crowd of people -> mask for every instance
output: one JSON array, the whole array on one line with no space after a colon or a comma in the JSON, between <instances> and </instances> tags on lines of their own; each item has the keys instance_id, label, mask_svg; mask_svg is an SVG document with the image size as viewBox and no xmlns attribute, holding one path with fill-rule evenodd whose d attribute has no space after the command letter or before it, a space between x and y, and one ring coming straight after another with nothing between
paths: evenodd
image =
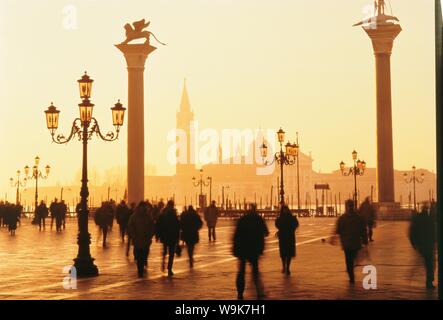
<instances>
[{"instance_id":1,"label":"crowd of people","mask_svg":"<svg viewBox=\"0 0 443 320\"><path fill-rule=\"evenodd\" d=\"M106 247L107 233L112 230L114 218L119 226L119 235L123 244L127 238L126 256L128 256L132 245L138 276L142 277L146 274L151 244L154 240L162 243L162 271L167 270L168 276L174 276L173 268L174 257L181 255L182 249L186 247L190 268L194 267L194 250L199 241L199 232L203 225L203 221L200 215L192 205L186 206L179 216L173 200L168 200L166 206L162 200L155 204L145 201L128 206L124 200L117 204L112 200L103 203L94 213L94 220L103 235L103 247ZM248 210L237 220L233 236L232 252L239 262L236 283L238 299L243 299L246 265L251 264L253 282L259 299L264 296L263 285L260 279L259 260L264 251L266 237L270 234L265 221L259 213L255 204L250 204ZM357 209L355 200L346 200L345 205L345 213L337 219L334 233L331 237L331 244L339 238L344 254L345 262L350 284L355 284L354 268L361 249L374 240L373 230L376 226L377 217L376 210L368 197L367 197ZM436 205L434 201L429 205L423 205L420 213L414 212L410 223L409 238L412 245L422 258L426 271L426 287L432 289L434 285L436 228ZM292 213L288 206L283 205L275 222L283 274L291 275L291 261L296 255L296 231L299 226L297 216ZM51 229L55 220L57 233L65 228L67 207L63 201L59 202L56 198L48 208L43 200L39 203L33 223L38 224L40 230L45 229L45 219L51 216ZM7 226L12 235L20 221L22 209L20 205L0 202L0 226ZM216 242L216 226L220 212L214 200L202 213L208 230L208 242Z\"/></svg>"},{"instance_id":2,"label":"crowd of people","mask_svg":"<svg viewBox=\"0 0 443 320\"><path fill-rule=\"evenodd\" d=\"M35 215L32 223L39 226L40 231L46 229L46 220L50 214L51 222L50 227L52 231L54 223L55 220L56 230L58 232L60 232L66 228L66 217L68 212L68 208L63 199L59 202L57 198L55 198L48 208L45 202L42 200L35 210Z\"/></svg>"},{"instance_id":3,"label":"crowd of people","mask_svg":"<svg viewBox=\"0 0 443 320\"><path fill-rule=\"evenodd\" d=\"M3 227L7 227L9 232L11 235L15 235L15 231L17 228L17 226L20 222L22 212L23 208L20 204L14 204L7 202L0 202L0 226Z\"/></svg>"},{"instance_id":4,"label":"crowd of people","mask_svg":"<svg viewBox=\"0 0 443 320\"><path fill-rule=\"evenodd\" d=\"M94 218L95 222L99 227L103 234L103 246L106 246L106 237L107 233L112 227L114 216L119 226L119 232L122 242L125 242L125 237L127 237L127 250L126 254L129 255L131 244L133 247L133 253L134 257L137 262L137 271L139 276L143 277L147 269L149 252L153 239L162 243L162 270L167 269L169 277L174 274L172 269L175 255L181 255L182 246L181 241L186 247L189 258L189 265L192 269L194 262L193 256L195 246L199 241L199 231L203 225L203 222L195 209L191 206L187 206L179 217L173 201L169 200L166 205L161 201L153 206L149 201L142 201L136 207L133 203L130 208L124 201L117 205L113 202L103 202L100 208L95 211ZM216 232L214 230L218 214L218 210L213 202L209 208L211 212L204 215L210 219L209 225L211 229L210 238Z\"/></svg>"}]
</instances>

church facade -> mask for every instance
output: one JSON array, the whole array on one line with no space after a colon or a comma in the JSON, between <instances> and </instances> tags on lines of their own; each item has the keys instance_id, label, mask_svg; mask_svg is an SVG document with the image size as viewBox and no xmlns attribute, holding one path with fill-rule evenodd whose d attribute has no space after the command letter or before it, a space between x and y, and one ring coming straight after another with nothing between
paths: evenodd
<instances>
[{"instance_id":1,"label":"church facade","mask_svg":"<svg viewBox=\"0 0 443 320\"><path fill-rule=\"evenodd\" d=\"M193 186L202 176L205 184L202 188L208 203L211 199L216 201L218 205L231 203L233 205L248 202L255 202L260 207L271 207L279 202L280 172L277 164L265 174L260 173L265 164L250 159L259 159L259 147L263 141L262 137L258 136L249 144L241 148L247 152L235 156L223 157L223 149L220 143L216 161L197 167L194 160L191 137L192 123L195 120L185 82L182 92L180 106L176 116L176 129L184 134L181 138L186 140L186 148L177 151L176 174L171 176L145 176L145 183L146 188L145 198L155 200L173 198L179 207L191 204L195 205L199 203L200 186ZM353 188L353 177L343 177L339 170L329 173L321 173L313 170L313 158L299 150L299 161L300 207L306 208L316 204L334 205L336 203L343 203L345 199L352 198ZM295 164L284 168L284 181L285 201L292 207L296 208L298 203L297 184L297 168ZM376 168L367 168L365 174L358 177L358 195L360 202L367 196L377 202L376 177ZM422 202L434 196L436 179L435 174L425 170L417 170L418 174L424 173L426 178L422 185L417 186L417 199ZM404 171L395 171L396 200L404 205L411 201L412 190L410 185L405 184L403 177ZM329 184L329 190L323 192L315 189L316 184Z\"/></svg>"}]
</instances>

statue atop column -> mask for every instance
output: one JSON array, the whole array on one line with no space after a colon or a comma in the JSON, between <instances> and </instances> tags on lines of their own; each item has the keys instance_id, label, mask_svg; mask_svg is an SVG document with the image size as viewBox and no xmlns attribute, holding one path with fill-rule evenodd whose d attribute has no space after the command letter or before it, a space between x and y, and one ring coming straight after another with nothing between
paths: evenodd
<instances>
[{"instance_id":1,"label":"statue atop column","mask_svg":"<svg viewBox=\"0 0 443 320\"><path fill-rule=\"evenodd\" d=\"M144 139L145 135L144 128L144 78L145 64L148 57L156 48L149 43L151 34L160 44L166 45L161 42L149 31L145 30L151 23L143 19L124 26L126 32L126 40L116 46L124 55L126 61L128 73L128 125L127 168L127 189L128 203L138 203L144 200L146 195L144 186L145 150ZM145 39L145 43L129 43L138 39Z\"/></svg>"},{"instance_id":2,"label":"statue atop column","mask_svg":"<svg viewBox=\"0 0 443 320\"><path fill-rule=\"evenodd\" d=\"M374 2L374 16L366 19L360 22L353 25L353 26L357 26L369 24L376 24L374 25L383 24L391 24L399 21L398 17L387 15L385 13L386 5L385 0L377 0L375 1Z\"/></svg>"},{"instance_id":3,"label":"statue atop column","mask_svg":"<svg viewBox=\"0 0 443 320\"><path fill-rule=\"evenodd\" d=\"M150 25L150 21L146 22L145 23L145 19L141 19L143 20L137 21L132 23L132 25L128 23L124 25L124 29L126 30L126 40L120 44L125 45L134 40L141 39L146 39L145 44L150 44L150 36L152 35L155 39L158 42L163 45L167 45L166 44L159 41L153 33L147 30L143 30L146 28Z\"/></svg>"}]
</instances>

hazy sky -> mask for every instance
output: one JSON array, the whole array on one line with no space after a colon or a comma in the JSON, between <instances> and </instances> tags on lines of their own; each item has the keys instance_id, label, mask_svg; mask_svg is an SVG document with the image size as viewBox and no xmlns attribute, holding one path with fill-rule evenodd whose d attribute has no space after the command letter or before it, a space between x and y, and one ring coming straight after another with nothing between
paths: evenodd
<instances>
[{"instance_id":1,"label":"hazy sky","mask_svg":"<svg viewBox=\"0 0 443 320\"><path fill-rule=\"evenodd\" d=\"M119 97L127 105L127 71L123 56L113 45L124 40L123 24L143 18L151 20L150 30L168 46L160 46L149 58L145 73L146 161L155 166L158 174L172 174L175 168L165 161L168 147L167 134L174 127L184 76L187 80L191 104L201 128L284 128L291 138L299 130L302 152L312 152L315 169L324 172L335 170L342 159L349 162L352 150L356 148L371 168L375 166L376 152L375 137L375 89L374 58L370 41L364 31L351 25L363 19L373 2L369 0L240 0L86 0L58 1L48 0L30 1L0 0L0 119L1 149L0 194L13 192L8 183L8 178L25 165L31 165L36 154L40 156L43 165L49 164L54 168L46 185L72 182L81 165L81 144L76 140L65 146L52 145L43 112L52 100L61 111L60 129L67 134L73 119L77 116L79 99L76 81L86 69L95 81L92 100L96 105L94 112L104 130L112 129L110 108ZM435 171L434 1L391 0L394 15L400 19L403 31L396 40L392 57L392 74L395 169L408 169L414 164ZM107 169L126 164L126 126L118 142L107 143L93 139L90 145L90 167ZM74 30L66 28L66 12L72 12L74 7L78 24Z\"/></svg>"}]
</instances>

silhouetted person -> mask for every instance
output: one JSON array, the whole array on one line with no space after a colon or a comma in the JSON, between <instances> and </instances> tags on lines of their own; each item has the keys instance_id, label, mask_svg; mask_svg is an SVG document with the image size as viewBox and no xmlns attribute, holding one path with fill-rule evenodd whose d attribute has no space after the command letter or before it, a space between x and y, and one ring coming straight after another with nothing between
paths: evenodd
<instances>
[{"instance_id":1,"label":"silhouetted person","mask_svg":"<svg viewBox=\"0 0 443 320\"><path fill-rule=\"evenodd\" d=\"M340 236L341 244L345 254L346 267L351 285L355 283L354 267L357 256L363 245L368 245L367 230L364 220L356 213L353 199L345 201L345 213L338 218L336 226L336 233Z\"/></svg>"},{"instance_id":2,"label":"silhouetted person","mask_svg":"<svg viewBox=\"0 0 443 320\"><path fill-rule=\"evenodd\" d=\"M2 201L0 201L0 226L2 227L6 224L5 222L6 208L6 204Z\"/></svg>"},{"instance_id":3,"label":"silhouetted person","mask_svg":"<svg viewBox=\"0 0 443 320\"><path fill-rule=\"evenodd\" d=\"M39 230L45 229L45 220L48 216L49 214L49 210L44 201L41 201L36 211L36 218L39 226Z\"/></svg>"},{"instance_id":4,"label":"silhouetted person","mask_svg":"<svg viewBox=\"0 0 443 320\"><path fill-rule=\"evenodd\" d=\"M275 225L278 230L279 245L280 255L282 262L282 273L287 273L285 274L290 275L290 265L292 258L296 256L296 241L295 232L299 225L297 217L293 216L288 206L285 205L281 208L279 217L275 220Z\"/></svg>"},{"instance_id":5,"label":"silhouetted person","mask_svg":"<svg viewBox=\"0 0 443 320\"><path fill-rule=\"evenodd\" d=\"M437 201L436 203L435 199L432 199L430 203L429 213L435 227L436 225L437 227Z\"/></svg>"},{"instance_id":6,"label":"silhouetted person","mask_svg":"<svg viewBox=\"0 0 443 320\"><path fill-rule=\"evenodd\" d=\"M369 241L374 241L373 238L373 230L376 226L376 210L372 204L371 205L370 199L368 196L360 206L358 212L366 224Z\"/></svg>"},{"instance_id":7,"label":"silhouetted person","mask_svg":"<svg viewBox=\"0 0 443 320\"><path fill-rule=\"evenodd\" d=\"M22 209L21 205L17 205L9 203L5 203L4 214L4 218L5 222L8 227L8 232L9 230L10 235L15 235L15 230L17 229L17 225L19 221L21 215L21 211Z\"/></svg>"},{"instance_id":8,"label":"silhouetted person","mask_svg":"<svg viewBox=\"0 0 443 320\"><path fill-rule=\"evenodd\" d=\"M156 224L157 222L157 221L162 211L165 206L163 200L162 199L154 206L153 217Z\"/></svg>"},{"instance_id":9,"label":"silhouetted person","mask_svg":"<svg viewBox=\"0 0 443 320\"><path fill-rule=\"evenodd\" d=\"M136 209L136 205L135 203L131 203L130 205L129 212L129 219L134 214ZM129 253L132 241L132 240L129 234L128 233L128 238L126 252L126 256L129 257Z\"/></svg>"},{"instance_id":10,"label":"silhouetted person","mask_svg":"<svg viewBox=\"0 0 443 320\"><path fill-rule=\"evenodd\" d=\"M62 216L61 214L62 223L62 227L64 231L66 228L66 219L68 212L68 207L63 199L61 202L62 211L61 209Z\"/></svg>"},{"instance_id":11,"label":"silhouetted person","mask_svg":"<svg viewBox=\"0 0 443 320\"><path fill-rule=\"evenodd\" d=\"M108 202L103 202L101 207L97 209L95 215L94 219L96 224L100 229L103 234L103 247L106 247L106 242L108 230L110 229L112 223L113 217L113 212L111 204Z\"/></svg>"},{"instance_id":12,"label":"silhouetted person","mask_svg":"<svg viewBox=\"0 0 443 320\"><path fill-rule=\"evenodd\" d=\"M194 263L193 256L195 246L199 241L199 231L203 224L202 220L199 214L195 210L191 204L187 210L182 213L180 217L181 239L185 242L189 258L189 264L191 269Z\"/></svg>"},{"instance_id":13,"label":"silhouetted person","mask_svg":"<svg viewBox=\"0 0 443 320\"><path fill-rule=\"evenodd\" d=\"M415 250L417 250L423 259L426 270L426 287L429 289L434 289L433 280L434 282L435 254L435 245L436 237L434 221L428 212L428 208L427 205L423 205L421 212L413 215L410 226L409 235L410 241Z\"/></svg>"},{"instance_id":14,"label":"silhouetted person","mask_svg":"<svg viewBox=\"0 0 443 320\"><path fill-rule=\"evenodd\" d=\"M127 225L128 229L128 233L133 241L134 247L134 252L137 263L138 276L143 278L144 272L144 268L147 267L147 262L149 253L149 249L152 242L152 237L154 236L155 230L154 221L152 215L152 208L149 203L144 202L140 202L136 209L134 214L132 214Z\"/></svg>"},{"instance_id":15,"label":"silhouetted person","mask_svg":"<svg viewBox=\"0 0 443 320\"><path fill-rule=\"evenodd\" d=\"M208 235L209 241L213 240L214 242L216 239L216 234L215 230L219 214L219 210L216 206L216 202L212 201L210 206L205 209L204 216L208 229Z\"/></svg>"},{"instance_id":16,"label":"silhouetted person","mask_svg":"<svg viewBox=\"0 0 443 320\"><path fill-rule=\"evenodd\" d=\"M163 271L165 267L165 259L167 253L168 255L168 275L172 277L173 273L172 268L176 247L179 241L179 235L180 227L176 209L174 207L174 203L171 199L162 211L158 219L157 224L157 229L159 240L163 243L162 266Z\"/></svg>"},{"instance_id":17,"label":"silhouetted person","mask_svg":"<svg viewBox=\"0 0 443 320\"><path fill-rule=\"evenodd\" d=\"M113 231L112 230L112 228L114 225L115 211L117 208L117 204L116 204L114 199L112 199L108 201L109 205L109 207L111 210L111 215L109 217L109 230Z\"/></svg>"},{"instance_id":18,"label":"silhouetted person","mask_svg":"<svg viewBox=\"0 0 443 320\"><path fill-rule=\"evenodd\" d=\"M55 222L55 217L57 216L58 206L58 200L56 197L53 202L50 205L49 209L51 216L51 229L52 231L54 220Z\"/></svg>"},{"instance_id":19,"label":"silhouetted person","mask_svg":"<svg viewBox=\"0 0 443 320\"><path fill-rule=\"evenodd\" d=\"M122 241L123 243L125 239L126 229L129 221L130 215L130 210L126 204L124 200L122 200L118 206L116 208L116 219L119 226Z\"/></svg>"},{"instance_id":20,"label":"silhouetted person","mask_svg":"<svg viewBox=\"0 0 443 320\"><path fill-rule=\"evenodd\" d=\"M256 288L258 299L263 298L264 294L259 272L259 257L263 254L265 241L264 239L269 233L265 222L259 214L257 213L255 205L251 205L251 209L237 221L236 229L235 229L233 241L233 255L239 259L239 269L236 282L238 295L238 299L243 299L243 294L245 287L245 271L247 262L251 263L253 278Z\"/></svg>"},{"instance_id":21,"label":"silhouetted person","mask_svg":"<svg viewBox=\"0 0 443 320\"><path fill-rule=\"evenodd\" d=\"M75 208L75 211L77 215L77 217L79 216L81 209L81 204L80 202L78 203L77 204Z\"/></svg>"},{"instance_id":22,"label":"silhouetted person","mask_svg":"<svg viewBox=\"0 0 443 320\"><path fill-rule=\"evenodd\" d=\"M67 207L63 199L60 203L58 203L55 209L55 214L56 230L57 232L61 232L63 226L65 222L64 222L66 218L67 212Z\"/></svg>"}]
</instances>

